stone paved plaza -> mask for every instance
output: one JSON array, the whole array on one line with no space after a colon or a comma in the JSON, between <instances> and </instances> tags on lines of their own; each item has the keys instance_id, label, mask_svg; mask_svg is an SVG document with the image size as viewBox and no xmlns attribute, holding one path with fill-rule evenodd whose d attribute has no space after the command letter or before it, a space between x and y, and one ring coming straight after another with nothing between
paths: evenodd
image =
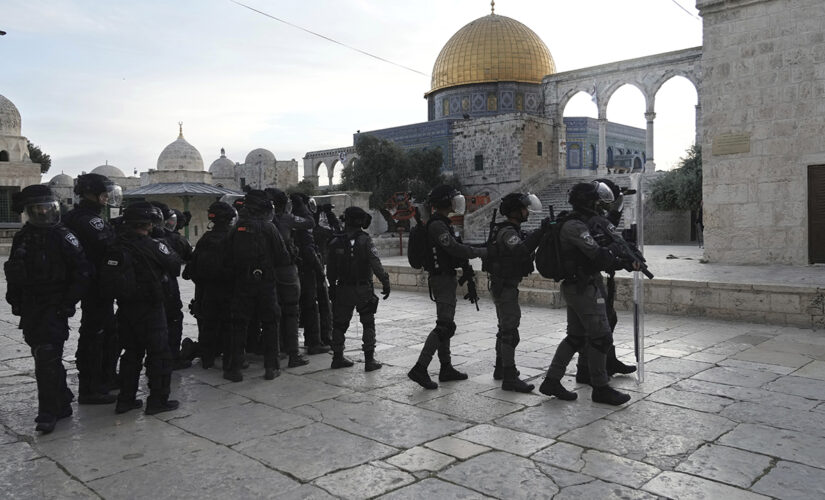
<instances>
[{"instance_id":1,"label":"stone paved plaza","mask_svg":"<svg viewBox=\"0 0 825 500\"><path fill-rule=\"evenodd\" d=\"M616 377L613 384L632 394L632 401L619 409L590 402L590 388L576 385L570 371L564 382L580 394L576 402L562 402L539 394L504 393L492 378L496 322L492 303L483 298L479 313L467 303L459 304L453 362L471 375L468 381L442 384L436 391L424 391L405 377L433 323L433 306L426 295L397 291L380 304L377 321L381 370L365 374L362 362L349 369L329 370L330 355L315 355L308 366L287 370L273 382L263 380L262 359L253 356L243 383L227 383L218 369L204 370L197 364L173 375L173 396L182 402L178 411L146 417L139 410L116 416L113 406L75 406L75 415L59 423L54 433L39 437L35 431L36 393L32 359L6 303L0 304L0 480L3 498L501 498L545 498L812 499L825 497L825 334L816 330L653 314L646 316L646 376L643 385L630 376ZM525 306L516 360L523 375L538 385L565 330L565 311ZM631 360L631 319L621 312L615 339L622 359ZM64 357L75 389L76 316ZM348 333L349 355L363 362L356 322ZM185 336L196 336L193 320L187 315ZM184 282L184 294L192 296L191 284Z\"/></svg>"}]
</instances>

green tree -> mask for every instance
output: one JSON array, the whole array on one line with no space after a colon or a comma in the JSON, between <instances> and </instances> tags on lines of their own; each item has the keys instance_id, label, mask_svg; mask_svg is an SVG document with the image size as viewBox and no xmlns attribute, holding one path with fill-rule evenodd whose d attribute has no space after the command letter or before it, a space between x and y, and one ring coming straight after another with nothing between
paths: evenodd
<instances>
[{"instance_id":1,"label":"green tree","mask_svg":"<svg viewBox=\"0 0 825 500\"><path fill-rule=\"evenodd\" d=\"M51 165L51 160L50 155L43 153L39 146L33 144L27 141L27 144L30 160L35 163L39 163L41 167L41 174L47 173Z\"/></svg>"},{"instance_id":2,"label":"green tree","mask_svg":"<svg viewBox=\"0 0 825 500\"><path fill-rule=\"evenodd\" d=\"M305 194L308 196L313 196L318 193L316 193L316 187L312 181L305 179L297 183L290 191Z\"/></svg>"},{"instance_id":3,"label":"green tree","mask_svg":"<svg viewBox=\"0 0 825 500\"><path fill-rule=\"evenodd\" d=\"M662 210L688 210L695 211L700 207L702 199L702 165L701 146L695 145L687 150L687 156L680 159L679 166L673 170L664 174L652 184L651 199L657 209Z\"/></svg>"}]
</instances>

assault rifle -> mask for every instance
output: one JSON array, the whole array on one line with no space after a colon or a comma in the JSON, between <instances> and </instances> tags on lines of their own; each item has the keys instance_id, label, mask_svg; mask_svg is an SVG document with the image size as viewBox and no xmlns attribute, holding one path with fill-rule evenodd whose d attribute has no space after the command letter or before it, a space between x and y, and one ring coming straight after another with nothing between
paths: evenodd
<instances>
[{"instance_id":1,"label":"assault rifle","mask_svg":"<svg viewBox=\"0 0 825 500\"><path fill-rule=\"evenodd\" d=\"M467 284L467 294L465 294L463 298L470 301L471 303L475 305L477 311L480 311L478 304L479 298L475 281L475 273L468 261L467 264L462 266L462 276L458 281L459 287L465 283Z\"/></svg>"},{"instance_id":2,"label":"assault rifle","mask_svg":"<svg viewBox=\"0 0 825 500\"><path fill-rule=\"evenodd\" d=\"M618 247L622 257L638 265L639 271L643 273L648 279L653 279L654 275L649 270L644 257L635 245L631 245L621 237L616 235L611 229L604 224L599 223L598 226L602 234L608 239L608 243L611 243Z\"/></svg>"}]
</instances>

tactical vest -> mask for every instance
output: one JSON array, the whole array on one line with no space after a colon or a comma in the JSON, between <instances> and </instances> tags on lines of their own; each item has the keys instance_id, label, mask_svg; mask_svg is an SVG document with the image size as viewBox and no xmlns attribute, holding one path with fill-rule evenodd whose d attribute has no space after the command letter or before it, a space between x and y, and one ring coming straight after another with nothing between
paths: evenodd
<instances>
[{"instance_id":1,"label":"tactical vest","mask_svg":"<svg viewBox=\"0 0 825 500\"><path fill-rule=\"evenodd\" d=\"M425 269L435 274L455 274L455 269L461 267L462 262L457 258L448 253L442 246L431 241L429 242L430 254L430 259L425 260ZM446 225L449 232L453 235L453 229L451 225L451 221L446 217L438 213L434 213L426 224L428 237L429 233L430 224L436 221L441 221ZM432 268L427 268L428 265Z\"/></svg>"},{"instance_id":2,"label":"tactical vest","mask_svg":"<svg viewBox=\"0 0 825 500\"><path fill-rule=\"evenodd\" d=\"M34 228L30 226L25 226L16 237L14 249L5 267L8 282L20 286L25 290L38 294L48 295L61 293L66 288L68 272L61 252L62 238L76 238L69 230L62 226L57 226L50 228Z\"/></svg>"},{"instance_id":3,"label":"tactical vest","mask_svg":"<svg viewBox=\"0 0 825 500\"><path fill-rule=\"evenodd\" d=\"M233 260L233 266L237 280L242 283L251 283L263 281L275 282L275 273L272 250L267 242L266 229L273 230L273 227L266 228L267 222L252 219L240 220L238 225L234 228L229 239Z\"/></svg>"},{"instance_id":4,"label":"tactical vest","mask_svg":"<svg viewBox=\"0 0 825 500\"><path fill-rule=\"evenodd\" d=\"M335 260L334 264L338 274L337 278L338 282L349 285L364 284L371 281L372 277L366 240L367 234L360 230L353 234L341 233L335 235L329 244L329 258Z\"/></svg>"},{"instance_id":5,"label":"tactical vest","mask_svg":"<svg viewBox=\"0 0 825 500\"><path fill-rule=\"evenodd\" d=\"M495 225L490 235L490 240L497 248L496 257L488 259L487 271L494 275L501 277L526 277L534 270L532 254L529 259L519 258L508 251L504 243L500 239L501 232L505 227L509 226L513 227L521 239L524 240L524 235L520 228L515 224L509 221L503 221Z\"/></svg>"}]
</instances>

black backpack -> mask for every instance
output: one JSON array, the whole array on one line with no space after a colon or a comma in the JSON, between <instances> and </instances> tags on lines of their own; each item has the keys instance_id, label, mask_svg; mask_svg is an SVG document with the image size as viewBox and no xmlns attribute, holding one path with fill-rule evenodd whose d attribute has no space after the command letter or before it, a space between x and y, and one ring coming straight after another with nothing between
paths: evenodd
<instances>
[{"instance_id":1,"label":"black backpack","mask_svg":"<svg viewBox=\"0 0 825 500\"><path fill-rule=\"evenodd\" d=\"M569 270L562 257L560 246L560 233L563 224L572 218L568 212L561 212L558 217L551 221L549 230L543 235L536 252L535 259L535 266L540 275L548 279L552 279L556 282L572 277L572 270Z\"/></svg>"},{"instance_id":2,"label":"black backpack","mask_svg":"<svg viewBox=\"0 0 825 500\"><path fill-rule=\"evenodd\" d=\"M99 290L102 297L110 299L127 300L134 300L138 298L139 288L132 253L125 248L129 245L122 241L117 241L108 247L105 253L98 272Z\"/></svg>"},{"instance_id":3,"label":"black backpack","mask_svg":"<svg viewBox=\"0 0 825 500\"><path fill-rule=\"evenodd\" d=\"M409 235L407 252L409 265L414 269L428 269L432 267L428 262L432 260L432 249L429 243L427 233L427 224L423 223L421 219L417 208L416 207L414 215L416 224L411 230Z\"/></svg>"}]
</instances>

